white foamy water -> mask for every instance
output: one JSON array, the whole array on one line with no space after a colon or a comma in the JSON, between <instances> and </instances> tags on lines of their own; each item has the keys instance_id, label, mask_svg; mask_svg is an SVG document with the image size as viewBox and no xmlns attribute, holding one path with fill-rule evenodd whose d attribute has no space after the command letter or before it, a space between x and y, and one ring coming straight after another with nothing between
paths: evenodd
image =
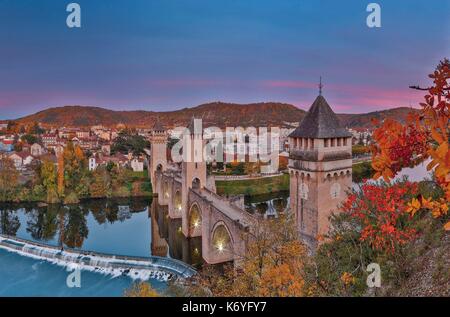
<instances>
[{"instance_id":1,"label":"white foamy water","mask_svg":"<svg viewBox=\"0 0 450 317\"><path fill-rule=\"evenodd\" d=\"M190 276L196 272L188 267L183 267L180 263L165 259L154 258L144 259L137 259L105 255L86 252L79 252L60 250L54 247L33 244L22 241L0 236L0 248L5 250L11 252L38 260L43 260L59 266L65 267L69 270L78 269L108 275L113 277L127 276L135 280L144 280L155 279L159 281L166 282L175 276L186 277Z\"/></svg>"}]
</instances>

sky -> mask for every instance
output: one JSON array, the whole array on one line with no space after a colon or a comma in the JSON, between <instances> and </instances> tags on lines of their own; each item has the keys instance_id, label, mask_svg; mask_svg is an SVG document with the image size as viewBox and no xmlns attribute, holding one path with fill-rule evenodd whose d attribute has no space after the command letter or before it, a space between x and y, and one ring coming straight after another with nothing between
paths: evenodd
<instances>
[{"instance_id":1,"label":"sky","mask_svg":"<svg viewBox=\"0 0 450 317\"><path fill-rule=\"evenodd\" d=\"M408 89L409 85L420 84L426 86L430 83L427 76L442 58L450 56L450 0L375 1L381 6L381 28L369 28L366 24L368 1L364 0L144 0L78 0L81 10L81 28L68 28L66 6L72 1L60 0L0 0L0 119L12 119L51 107L67 105L87 105L119 110L139 110L170 111L214 101L241 103L273 101L290 103L307 110L318 94L318 77L322 76L324 96L337 113L360 113L401 106L416 106L422 99L423 93Z\"/></svg>"}]
</instances>

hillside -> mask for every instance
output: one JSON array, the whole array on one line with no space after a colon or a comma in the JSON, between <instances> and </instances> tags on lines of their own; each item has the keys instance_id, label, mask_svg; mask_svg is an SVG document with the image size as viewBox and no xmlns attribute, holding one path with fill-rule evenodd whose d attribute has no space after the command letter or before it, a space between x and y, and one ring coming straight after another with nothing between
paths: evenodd
<instances>
[{"instance_id":1,"label":"hillside","mask_svg":"<svg viewBox=\"0 0 450 317\"><path fill-rule=\"evenodd\" d=\"M337 114L340 120L342 125L349 127L368 128L372 127L371 119L376 119L381 120L385 118L392 118L400 121L404 123L409 112L413 111L417 111L417 109L410 108L406 107L399 107L397 108L389 109L385 110L372 112L364 114Z\"/></svg>"},{"instance_id":2,"label":"hillside","mask_svg":"<svg viewBox=\"0 0 450 317\"><path fill-rule=\"evenodd\" d=\"M121 123L132 126L148 127L153 125L157 118L169 127L187 125L192 117L203 118L204 126L217 126L221 127L241 125L244 126L285 125L284 122L294 122L299 120L304 116L304 111L292 105L280 103L272 103L234 104L230 103L214 102L191 108L186 108L179 110L167 112L139 111L115 111L96 107L74 106L69 106L50 108L29 116L17 119L17 122L25 124L35 122L39 122L45 125L58 126L90 126L100 124L107 126L113 126Z\"/></svg>"},{"instance_id":3,"label":"hillside","mask_svg":"<svg viewBox=\"0 0 450 317\"><path fill-rule=\"evenodd\" d=\"M297 123L305 116L305 111L289 104L272 102L263 103L241 104L215 102L188 108L166 112L142 111L116 111L97 107L77 106L69 106L50 108L16 120L18 122L24 124L38 122L48 126L88 126L97 125L114 126L120 123L130 126L141 127L151 127L158 118L168 127L181 126L186 126L192 117L203 118L204 126L216 126L220 127L233 126L272 126L289 127L291 123ZM387 117L395 118L403 122L411 108L402 107L382 111L378 111L365 114L338 114L342 125L351 128L371 128L371 118L381 119Z\"/></svg>"}]
</instances>

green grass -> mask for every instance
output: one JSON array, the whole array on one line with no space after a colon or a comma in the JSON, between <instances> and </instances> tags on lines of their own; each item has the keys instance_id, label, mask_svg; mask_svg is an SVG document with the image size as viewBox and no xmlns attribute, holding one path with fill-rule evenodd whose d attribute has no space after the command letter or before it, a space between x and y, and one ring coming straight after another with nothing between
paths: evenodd
<instances>
[{"instance_id":1,"label":"green grass","mask_svg":"<svg viewBox=\"0 0 450 317\"><path fill-rule=\"evenodd\" d=\"M126 195L123 193L128 192L128 196L140 196L144 197L152 195L152 190L150 180L148 176L148 171L144 170L143 172L131 172L130 181L126 183L125 187L118 193L118 197L123 197ZM137 188L139 189L133 193L133 184L138 183Z\"/></svg>"},{"instance_id":2,"label":"green grass","mask_svg":"<svg viewBox=\"0 0 450 317\"><path fill-rule=\"evenodd\" d=\"M353 165L352 170L352 176L353 182L357 182L358 183L362 181L363 179L367 179L372 178L375 172L372 167L370 162L360 162L362 163L355 164Z\"/></svg>"},{"instance_id":3,"label":"green grass","mask_svg":"<svg viewBox=\"0 0 450 317\"><path fill-rule=\"evenodd\" d=\"M289 174L285 174L279 176L262 178L258 179L244 180L220 181L216 181L216 186L218 194L233 195L258 195L282 191L289 190Z\"/></svg>"},{"instance_id":4,"label":"green grass","mask_svg":"<svg viewBox=\"0 0 450 317\"><path fill-rule=\"evenodd\" d=\"M145 170L142 172L131 172L131 177L135 180L139 180L146 179L150 178L148 176L148 172L149 171Z\"/></svg>"}]
</instances>

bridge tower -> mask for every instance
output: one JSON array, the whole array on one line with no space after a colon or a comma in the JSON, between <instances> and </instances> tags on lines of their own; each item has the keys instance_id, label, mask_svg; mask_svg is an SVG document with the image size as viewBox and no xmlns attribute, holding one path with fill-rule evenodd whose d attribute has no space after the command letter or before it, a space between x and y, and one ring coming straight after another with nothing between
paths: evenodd
<instances>
[{"instance_id":1,"label":"bridge tower","mask_svg":"<svg viewBox=\"0 0 450 317\"><path fill-rule=\"evenodd\" d=\"M203 154L206 143L203 137L202 120L192 117L191 121L186 132L183 136L183 151L182 174L182 229L185 236L189 238L189 221L188 198L190 189L197 190L204 188L207 182L207 165Z\"/></svg>"},{"instance_id":2,"label":"bridge tower","mask_svg":"<svg viewBox=\"0 0 450 317\"><path fill-rule=\"evenodd\" d=\"M167 149L168 135L166 130L162 123L158 120L153 127L151 131L150 138L151 147L150 152L149 172L154 193L158 193L161 191L157 191L157 187L161 184L157 184L156 177L156 173L157 171L161 172L165 170L167 166Z\"/></svg>"},{"instance_id":3,"label":"bridge tower","mask_svg":"<svg viewBox=\"0 0 450 317\"><path fill-rule=\"evenodd\" d=\"M329 231L329 217L333 212L338 211L338 206L346 199L346 192L352 185L352 149L351 134L345 129L340 127L339 120L320 92L320 94L316 99L300 124L289 136L290 153L289 158L290 186L290 203L291 211L295 214L296 222L301 238L313 250L317 244L317 236L325 234Z\"/></svg>"}]
</instances>

